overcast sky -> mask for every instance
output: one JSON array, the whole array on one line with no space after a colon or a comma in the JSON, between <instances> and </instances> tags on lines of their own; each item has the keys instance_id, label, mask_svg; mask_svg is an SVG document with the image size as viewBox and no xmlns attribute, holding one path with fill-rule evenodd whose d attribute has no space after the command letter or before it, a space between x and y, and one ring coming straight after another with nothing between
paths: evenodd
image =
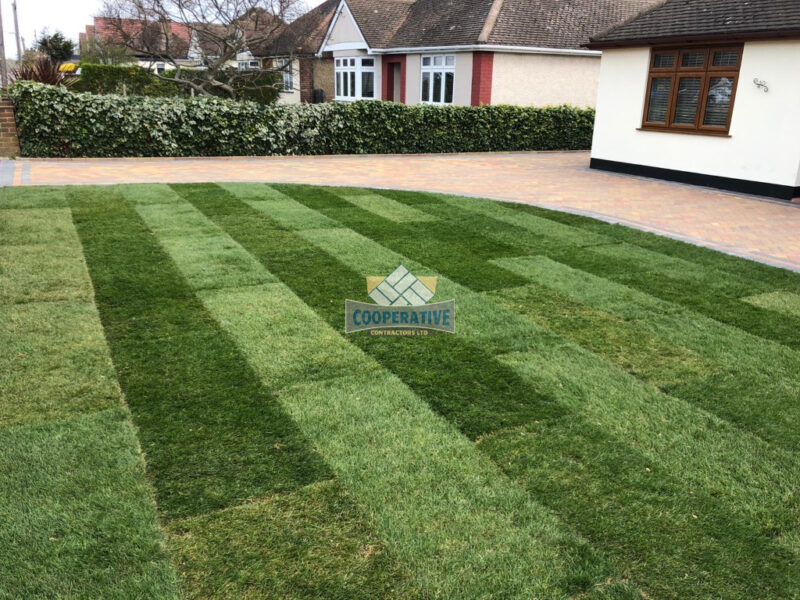
<instances>
[{"instance_id":1,"label":"overcast sky","mask_svg":"<svg viewBox=\"0 0 800 600\"><path fill-rule=\"evenodd\" d=\"M46 28L52 33L60 29L66 36L77 41L78 33L83 30L102 6L102 0L17 0L17 5L20 33L25 41L26 47L31 48L37 34ZM12 0L0 0L2 14L6 52L7 58L16 59L16 43L14 37L14 25L12 7ZM304 0L308 6L316 6L324 0Z\"/></svg>"}]
</instances>

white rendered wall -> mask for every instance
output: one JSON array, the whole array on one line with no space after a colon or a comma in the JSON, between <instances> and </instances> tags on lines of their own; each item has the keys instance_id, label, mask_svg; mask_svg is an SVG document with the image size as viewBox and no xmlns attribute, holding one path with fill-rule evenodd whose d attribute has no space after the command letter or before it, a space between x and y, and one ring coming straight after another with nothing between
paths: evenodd
<instances>
[{"instance_id":1,"label":"white rendered wall","mask_svg":"<svg viewBox=\"0 0 800 600\"><path fill-rule=\"evenodd\" d=\"M745 43L729 138L636 130L641 126L646 89L650 48L611 49L603 52L592 153L593 158L759 182L791 186L800 186L800 50L800 40L752 42ZM767 83L770 92L765 93L752 82L756 78Z\"/></svg>"}]
</instances>

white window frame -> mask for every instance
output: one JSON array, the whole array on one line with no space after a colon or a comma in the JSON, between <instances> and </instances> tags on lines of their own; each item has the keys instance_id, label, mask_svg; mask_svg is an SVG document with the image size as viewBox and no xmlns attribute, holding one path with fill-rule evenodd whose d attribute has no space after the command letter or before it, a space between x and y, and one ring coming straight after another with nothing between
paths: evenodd
<instances>
[{"instance_id":1,"label":"white window frame","mask_svg":"<svg viewBox=\"0 0 800 600\"><path fill-rule=\"evenodd\" d=\"M358 56L338 57L334 61L335 71L335 100L340 101L374 100L378 99L377 78L377 60L374 56L370 57ZM363 78L365 74L372 74L372 96L362 96L363 88Z\"/></svg>"},{"instance_id":2,"label":"white window frame","mask_svg":"<svg viewBox=\"0 0 800 600\"><path fill-rule=\"evenodd\" d=\"M282 79L282 93L292 93L295 91L294 84L294 62L289 58L285 58L281 59L277 59L273 66L281 71Z\"/></svg>"},{"instance_id":3,"label":"white window frame","mask_svg":"<svg viewBox=\"0 0 800 600\"><path fill-rule=\"evenodd\" d=\"M260 60L250 59L236 61L238 62L238 70L240 71L257 70L261 68Z\"/></svg>"},{"instance_id":4,"label":"white window frame","mask_svg":"<svg viewBox=\"0 0 800 600\"><path fill-rule=\"evenodd\" d=\"M433 55L423 55L421 59L420 102L424 104L445 105L450 105L454 104L455 86L456 55L437 54ZM449 75L452 80L452 96L448 102L446 99L446 82ZM434 84L436 73L441 76L439 87L439 100L435 100L435 88ZM425 96L425 89L424 82L427 78L430 82L427 99Z\"/></svg>"}]
</instances>

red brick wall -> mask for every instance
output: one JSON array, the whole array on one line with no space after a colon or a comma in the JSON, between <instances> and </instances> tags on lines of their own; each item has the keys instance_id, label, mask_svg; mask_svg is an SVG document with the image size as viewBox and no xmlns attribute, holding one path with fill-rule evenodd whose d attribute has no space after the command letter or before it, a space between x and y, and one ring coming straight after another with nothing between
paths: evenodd
<instances>
[{"instance_id":1,"label":"red brick wall","mask_svg":"<svg viewBox=\"0 0 800 600\"><path fill-rule=\"evenodd\" d=\"M314 76L313 59L309 58L299 58L300 98L301 102L306 103L311 103L312 99L314 84Z\"/></svg>"},{"instance_id":2,"label":"red brick wall","mask_svg":"<svg viewBox=\"0 0 800 600\"><path fill-rule=\"evenodd\" d=\"M490 52L475 52L473 55L473 66L472 83L471 106L477 106L491 104L493 67L493 61L494 53Z\"/></svg>"},{"instance_id":3,"label":"red brick wall","mask_svg":"<svg viewBox=\"0 0 800 600\"><path fill-rule=\"evenodd\" d=\"M14 109L11 101L6 99L0 100L0 156L5 157L19 155L20 151L14 115Z\"/></svg>"}]
</instances>

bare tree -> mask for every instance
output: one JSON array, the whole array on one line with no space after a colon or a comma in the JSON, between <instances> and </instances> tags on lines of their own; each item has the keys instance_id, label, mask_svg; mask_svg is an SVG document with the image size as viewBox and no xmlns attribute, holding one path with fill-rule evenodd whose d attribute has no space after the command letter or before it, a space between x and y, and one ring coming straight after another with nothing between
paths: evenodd
<instances>
[{"instance_id":1,"label":"bare tree","mask_svg":"<svg viewBox=\"0 0 800 600\"><path fill-rule=\"evenodd\" d=\"M233 98L268 86L277 89L280 85L277 73L291 66L291 61L265 65L257 70L241 70L236 67L240 55L269 56L271 46L290 21L296 18L302 10L301 0L105 0L102 14L113 42L127 47L134 55L147 58L151 64L164 63L174 70L167 76L155 71L155 75L162 79L168 79L201 95L226 95Z\"/></svg>"}]
</instances>

